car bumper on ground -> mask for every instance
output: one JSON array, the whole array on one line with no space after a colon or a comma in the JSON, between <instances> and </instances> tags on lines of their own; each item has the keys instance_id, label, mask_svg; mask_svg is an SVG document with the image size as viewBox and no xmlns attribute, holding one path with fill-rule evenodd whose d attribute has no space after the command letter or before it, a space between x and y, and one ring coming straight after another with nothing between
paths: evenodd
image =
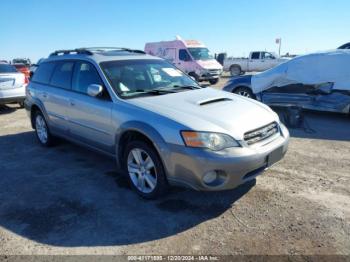
<instances>
[{"instance_id":1,"label":"car bumper on ground","mask_svg":"<svg viewBox=\"0 0 350 262\"><path fill-rule=\"evenodd\" d=\"M168 154L168 158L165 165L168 173L168 179L170 184L187 186L197 190L210 191L215 191L231 189L252 180L272 165L282 159L287 150L289 141L289 132L281 123L281 132L279 136L272 141L265 145L260 147L248 147L232 148L219 152L212 152L204 150L176 145L172 145L172 152ZM217 179L208 184L204 182L204 177L209 174L210 177L211 172L215 172Z\"/></svg>"}]
</instances>

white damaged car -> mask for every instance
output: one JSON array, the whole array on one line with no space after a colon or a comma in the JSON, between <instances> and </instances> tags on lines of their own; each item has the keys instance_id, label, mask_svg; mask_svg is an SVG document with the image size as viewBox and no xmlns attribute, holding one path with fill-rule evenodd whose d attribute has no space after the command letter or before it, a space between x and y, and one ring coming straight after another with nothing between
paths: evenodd
<instances>
[{"instance_id":1,"label":"white damaged car","mask_svg":"<svg viewBox=\"0 0 350 262\"><path fill-rule=\"evenodd\" d=\"M232 78L226 85L223 90L259 100L271 106L297 106L304 109L345 113L350 113L350 77L349 73L350 61L350 50L335 50L304 55L295 58L274 68L259 74L252 76L244 76L236 78Z\"/></svg>"}]
</instances>

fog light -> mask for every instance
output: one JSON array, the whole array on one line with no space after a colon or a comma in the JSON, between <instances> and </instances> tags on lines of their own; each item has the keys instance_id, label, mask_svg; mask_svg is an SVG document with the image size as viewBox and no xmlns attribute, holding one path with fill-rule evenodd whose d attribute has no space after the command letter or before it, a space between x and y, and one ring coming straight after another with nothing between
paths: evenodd
<instances>
[{"instance_id":1,"label":"fog light","mask_svg":"<svg viewBox=\"0 0 350 262\"><path fill-rule=\"evenodd\" d=\"M217 178L218 176L216 171L209 171L211 172L207 172L203 177L203 182L206 184L210 184L214 182Z\"/></svg>"}]
</instances>

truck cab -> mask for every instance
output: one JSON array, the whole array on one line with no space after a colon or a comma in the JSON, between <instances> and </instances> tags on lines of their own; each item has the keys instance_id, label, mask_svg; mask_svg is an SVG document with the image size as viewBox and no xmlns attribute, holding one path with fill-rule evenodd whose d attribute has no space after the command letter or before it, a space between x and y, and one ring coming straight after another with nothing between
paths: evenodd
<instances>
[{"instance_id":1,"label":"truck cab","mask_svg":"<svg viewBox=\"0 0 350 262\"><path fill-rule=\"evenodd\" d=\"M275 54L271 52L261 51L254 51L250 53L248 58L235 58L231 57L224 60L224 70L230 72L231 76L237 76L245 73L246 72L261 72L272 68L290 59L280 58Z\"/></svg>"},{"instance_id":2,"label":"truck cab","mask_svg":"<svg viewBox=\"0 0 350 262\"><path fill-rule=\"evenodd\" d=\"M168 61L192 77L198 82L204 81L208 81L212 84L216 84L218 82L224 68L219 64L211 54L208 48L203 44L196 40L184 40L177 38L176 40L151 43L147 43L145 46L145 52L148 54L160 57Z\"/></svg>"},{"instance_id":3,"label":"truck cab","mask_svg":"<svg viewBox=\"0 0 350 262\"><path fill-rule=\"evenodd\" d=\"M248 70L246 71L256 71L258 72L267 70L279 64L279 62L276 55L270 52L260 51L255 51L250 53L249 57Z\"/></svg>"}]
</instances>

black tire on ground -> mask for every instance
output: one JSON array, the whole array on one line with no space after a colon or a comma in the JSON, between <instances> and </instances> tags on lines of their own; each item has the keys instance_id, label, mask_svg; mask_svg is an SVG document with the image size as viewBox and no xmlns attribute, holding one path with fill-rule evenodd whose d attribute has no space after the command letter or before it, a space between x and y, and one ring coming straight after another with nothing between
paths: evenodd
<instances>
[{"instance_id":1,"label":"black tire on ground","mask_svg":"<svg viewBox=\"0 0 350 262\"><path fill-rule=\"evenodd\" d=\"M255 99L255 96L250 88L246 87L240 87L236 88L233 92L233 93L246 97L250 98Z\"/></svg>"},{"instance_id":2,"label":"black tire on ground","mask_svg":"<svg viewBox=\"0 0 350 262\"><path fill-rule=\"evenodd\" d=\"M219 78L215 78L217 79L210 79L209 82L211 85L214 85L218 83L219 82Z\"/></svg>"},{"instance_id":3,"label":"black tire on ground","mask_svg":"<svg viewBox=\"0 0 350 262\"><path fill-rule=\"evenodd\" d=\"M199 82L199 78L198 75L193 72L191 72L188 74L189 76L194 78L196 82Z\"/></svg>"},{"instance_id":4,"label":"black tire on ground","mask_svg":"<svg viewBox=\"0 0 350 262\"><path fill-rule=\"evenodd\" d=\"M240 66L238 65L232 65L230 68L230 75L233 76L238 76L242 74L242 71Z\"/></svg>"},{"instance_id":5,"label":"black tire on ground","mask_svg":"<svg viewBox=\"0 0 350 262\"><path fill-rule=\"evenodd\" d=\"M122 163L123 173L126 174L133 189L142 197L146 199L154 199L162 195L167 192L169 186L167 181L166 176L162 162L159 156L154 147L143 141L130 141L126 146L122 159ZM135 162L129 160L135 160L132 150L141 150L141 160L139 165ZM153 168L147 171L146 165L147 161L146 161L149 156L153 162ZM143 174L135 173L129 172L129 167L131 171L132 170L138 169L137 165L141 169L143 168ZM152 182L155 185L153 190L148 176L148 180L146 175L151 175L153 179ZM138 184L140 180L138 180L139 176L144 177L140 179L144 181ZM147 190L152 190L148 192L144 192ZM134 183L135 179L137 184Z\"/></svg>"},{"instance_id":6,"label":"black tire on ground","mask_svg":"<svg viewBox=\"0 0 350 262\"><path fill-rule=\"evenodd\" d=\"M35 112L34 117L34 125L36 136L39 142L42 146L49 147L53 145L54 145L54 138L51 134L50 132L45 118L41 111L40 112L39 110ZM46 137L44 136L43 138L43 133L46 128Z\"/></svg>"}]
</instances>

